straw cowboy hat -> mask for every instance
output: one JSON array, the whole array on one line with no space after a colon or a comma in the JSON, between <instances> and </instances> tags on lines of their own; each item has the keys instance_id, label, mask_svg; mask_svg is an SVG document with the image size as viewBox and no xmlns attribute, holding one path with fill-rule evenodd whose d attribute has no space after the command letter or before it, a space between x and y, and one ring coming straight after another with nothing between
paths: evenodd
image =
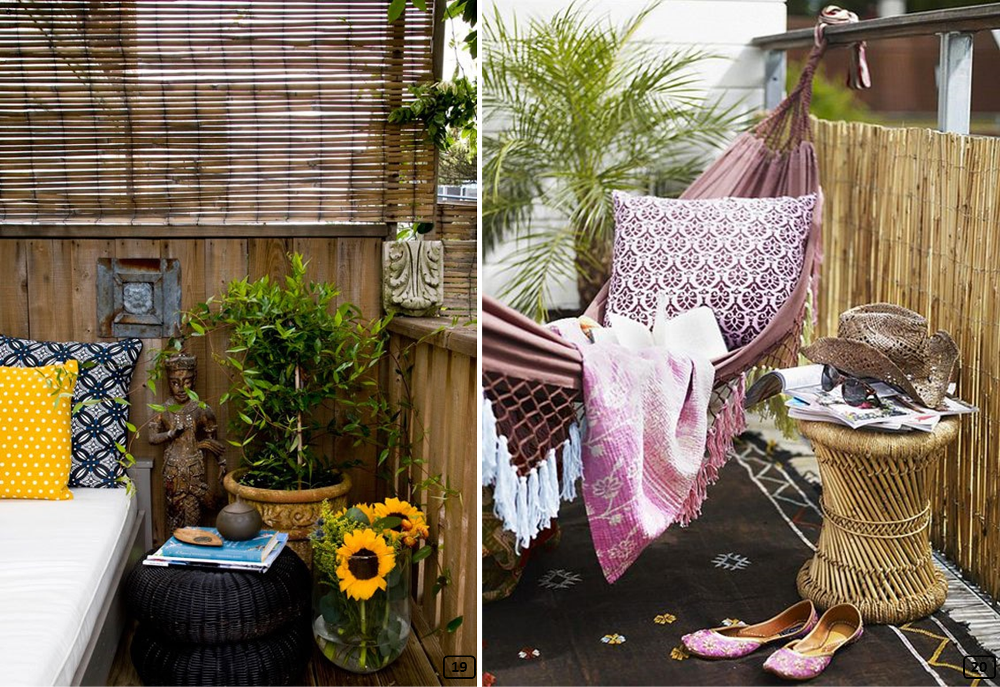
<instances>
[{"instance_id":1,"label":"straw cowboy hat","mask_svg":"<svg viewBox=\"0 0 1000 687\"><path fill-rule=\"evenodd\" d=\"M939 331L929 337L925 318L910 310L889 303L877 303L851 308L840 315L837 338L821 338L801 352L811 361L831 365L851 376L873 378L895 386L925 406L932 408L939 406L953 377L957 374L960 358L957 346L947 332Z\"/></svg>"}]
</instances>

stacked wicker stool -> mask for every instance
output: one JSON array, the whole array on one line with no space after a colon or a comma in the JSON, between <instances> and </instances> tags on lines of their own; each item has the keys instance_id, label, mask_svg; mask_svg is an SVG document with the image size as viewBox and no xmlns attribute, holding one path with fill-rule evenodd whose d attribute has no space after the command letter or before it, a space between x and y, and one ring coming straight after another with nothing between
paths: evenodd
<instances>
[{"instance_id":1,"label":"stacked wicker stool","mask_svg":"<svg viewBox=\"0 0 1000 687\"><path fill-rule=\"evenodd\" d=\"M823 608L847 602L857 605L866 623L903 623L925 616L939 609L946 598L947 584L942 574L934 567L929 540L930 511L929 486L937 460L958 432L958 419L942 420L932 433L914 432L899 434L854 430L829 423L799 421L800 432L812 441L819 464L823 489L823 524L815 556L803 565L796 580L800 594Z\"/></svg>"},{"instance_id":2,"label":"stacked wicker stool","mask_svg":"<svg viewBox=\"0 0 1000 687\"><path fill-rule=\"evenodd\" d=\"M300 683L313 646L309 622L311 576L304 563L292 551L285 549L266 573L187 567L157 567L136 565L127 582L127 598L130 614L140 622L131 646L132 663L145 684L185 685L279 685Z\"/></svg>"}]
</instances>

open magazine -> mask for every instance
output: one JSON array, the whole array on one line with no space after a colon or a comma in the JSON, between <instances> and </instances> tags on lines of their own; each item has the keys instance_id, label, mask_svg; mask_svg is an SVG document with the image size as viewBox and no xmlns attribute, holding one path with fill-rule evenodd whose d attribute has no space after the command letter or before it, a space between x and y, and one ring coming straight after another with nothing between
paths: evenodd
<instances>
[{"instance_id":1,"label":"open magazine","mask_svg":"<svg viewBox=\"0 0 1000 687\"><path fill-rule=\"evenodd\" d=\"M877 382L871 384L879 398L880 405L853 406L844 402L839 385L830 391L823 391L821 383L823 365L807 365L770 372L755 382L746 393L746 406L751 407L762 400L779 393L789 397L786 403L790 417L806 420L832 422L856 429L864 427L889 431L932 431L943 417L977 412L978 408L953 397L946 397L939 408L925 408L888 384Z\"/></svg>"}]
</instances>

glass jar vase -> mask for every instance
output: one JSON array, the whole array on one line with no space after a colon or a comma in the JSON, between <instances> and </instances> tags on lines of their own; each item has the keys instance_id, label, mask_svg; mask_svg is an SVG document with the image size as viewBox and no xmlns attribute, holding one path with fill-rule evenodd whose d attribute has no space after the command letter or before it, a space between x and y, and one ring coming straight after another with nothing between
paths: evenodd
<instances>
[{"instance_id":1,"label":"glass jar vase","mask_svg":"<svg viewBox=\"0 0 1000 687\"><path fill-rule=\"evenodd\" d=\"M376 590L367 600L355 599L340 591L339 584L314 569L313 606L313 635L324 656L340 668L357 673L372 673L395 661L405 649L410 632L410 598L411 554L406 549L396 557L394 568L385 576L386 590Z\"/></svg>"}]
</instances>

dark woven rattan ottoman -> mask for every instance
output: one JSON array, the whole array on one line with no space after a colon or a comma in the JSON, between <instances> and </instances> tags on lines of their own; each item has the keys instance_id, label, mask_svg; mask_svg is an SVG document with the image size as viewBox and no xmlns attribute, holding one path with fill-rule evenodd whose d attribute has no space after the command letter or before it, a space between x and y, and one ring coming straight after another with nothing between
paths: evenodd
<instances>
[{"instance_id":1,"label":"dark woven rattan ottoman","mask_svg":"<svg viewBox=\"0 0 1000 687\"><path fill-rule=\"evenodd\" d=\"M127 600L130 613L140 622L130 651L133 663L144 683L185 685L292 684L300 680L311 652L309 621L311 575L302 560L286 547L267 573L211 569L200 567L173 567L135 566L127 582Z\"/></svg>"}]
</instances>

